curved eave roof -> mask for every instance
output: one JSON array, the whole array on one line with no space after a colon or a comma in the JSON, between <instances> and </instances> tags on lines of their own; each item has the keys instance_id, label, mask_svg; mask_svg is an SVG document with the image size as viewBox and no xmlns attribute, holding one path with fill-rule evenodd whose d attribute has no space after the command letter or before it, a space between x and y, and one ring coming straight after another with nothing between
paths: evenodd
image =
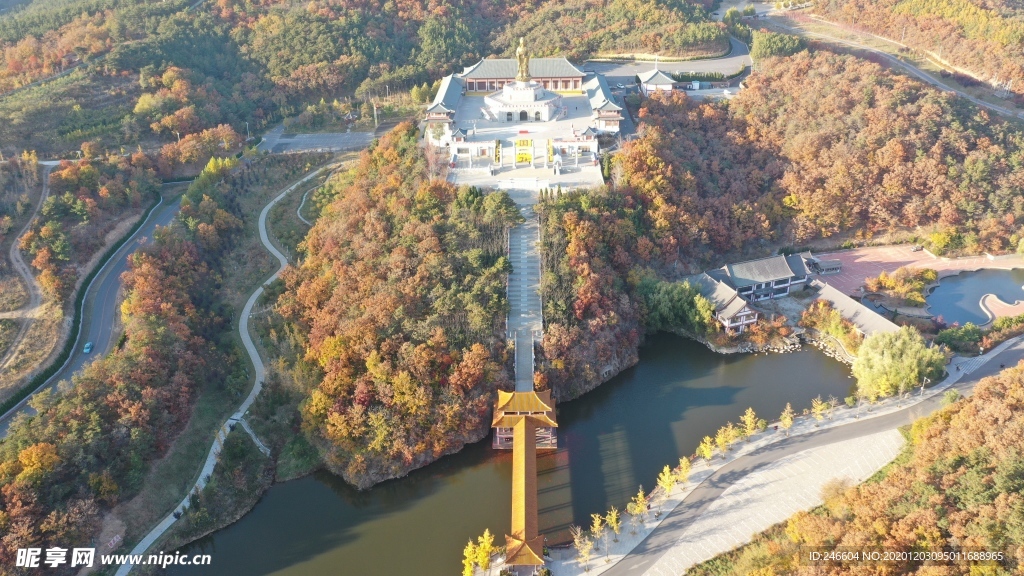
<instances>
[{"instance_id":1,"label":"curved eave roof","mask_svg":"<svg viewBox=\"0 0 1024 576\"><path fill-rule=\"evenodd\" d=\"M543 413L553 411L554 404L551 400L551 390L523 392L510 392L498 391L498 399L495 410L509 412L520 412Z\"/></svg>"},{"instance_id":2,"label":"curved eave roof","mask_svg":"<svg viewBox=\"0 0 1024 576\"><path fill-rule=\"evenodd\" d=\"M670 77L660 70L655 69L650 71L644 72L637 75L641 82L645 84L658 86L663 85L671 85L675 84L675 80Z\"/></svg>"}]
</instances>

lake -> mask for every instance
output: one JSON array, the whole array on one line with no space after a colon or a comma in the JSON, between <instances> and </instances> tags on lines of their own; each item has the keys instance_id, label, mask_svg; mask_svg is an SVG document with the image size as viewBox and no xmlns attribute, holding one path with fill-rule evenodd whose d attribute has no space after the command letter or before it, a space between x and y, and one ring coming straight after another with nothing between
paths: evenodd
<instances>
[{"instance_id":1,"label":"lake","mask_svg":"<svg viewBox=\"0 0 1024 576\"><path fill-rule=\"evenodd\" d=\"M611 504L622 510L641 483L649 491L664 464L676 465L680 456L693 454L702 436L711 435L727 421L736 422L748 405L769 421L777 418L788 401L798 410L809 406L812 397L834 395L841 400L850 393L849 369L810 346L794 354L720 355L693 341L669 334L656 334L640 351L640 362L581 398L558 406L558 450L538 456L540 527L552 543L565 540L571 523L589 525L591 513L604 513ZM212 553L212 566L172 567L168 573L191 576L223 574L309 576L322 574L449 576L459 573L462 547L489 527L501 546L510 521L511 493L511 453L491 449L489 438L398 480L389 481L363 492L354 490L337 477L325 472L273 486L250 512L238 522L181 549L184 554Z\"/></svg>"}]
</instances>

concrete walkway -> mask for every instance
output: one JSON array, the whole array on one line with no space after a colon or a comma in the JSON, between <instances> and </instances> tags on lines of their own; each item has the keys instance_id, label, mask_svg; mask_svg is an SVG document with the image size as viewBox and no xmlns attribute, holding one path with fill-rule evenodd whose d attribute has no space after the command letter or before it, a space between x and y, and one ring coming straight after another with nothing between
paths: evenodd
<instances>
[{"instance_id":1,"label":"concrete walkway","mask_svg":"<svg viewBox=\"0 0 1024 576\"><path fill-rule=\"evenodd\" d=\"M540 339L543 330L542 305L539 291L541 270L539 250L539 219L533 208L537 200L537 190L520 189L509 190L510 195L520 209L526 220L509 231L509 255L513 270L508 279L508 295L510 310L507 324L510 335L515 340L516 350L515 373L516 391L533 391L534 360L533 347L535 339Z\"/></svg>"},{"instance_id":2,"label":"concrete walkway","mask_svg":"<svg viewBox=\"0 0 1024 576\"><path fill-rule=\"evenodd\" d=\"M189 507L191 494L200 492L204 489L216 466L225 439L234 423L241 423L243 429L250 434L260 450L268 457L270 451L256 436L243 418L245 414L261 391L265 376L265 367L249 334L249 319L256 302L263 293L265 286L277 278L287 265L287 257L274 247L269 238L266 225L267 217L271 209L289 193L324 170L334 167L330 165L314 171L285 189L265 206L259 215L258 226L261 243L275 256L279 264L278 270L253 292L243 308L239 324L239 333L246 351L254 365L255 373L255 383L249 394L237 409L218 430L195 485L176 508L145 536L131 551L130 555L142 555L158 540ZM123 565L116 571L116 576L126 576L132 569L133 565Z\"/></svg>"},{"instance_id":3,"label":"concrete walkway","mask_svg":"<svg viewBox=\"0 0 1024 576\"><path fill-rule=\"evenodd\" d=\"M833 478L848 477L859 482L891 460L898 452L901 439L898 428L940 409L944 392L955 387L962 395L970 395L978 381L1024 359L1024 338L1016 338L1000 345L983 356L953 362L961 367L938 386L904 400L889 399L876 405L867 413L863 407L837 410L834 420L817 425L811 418L799 418L788 436L770 429L730 452L725 460L718 456L709 465L695 463L690 482L673 490L662 507L671 511L658 521L649 521L635 537L624 533L619 544L612 546L608 559L591 560L589 575L682 574L690 567L748 542L752 536L798 511L821 504L821 485ZM549 565L556 576L585 574L572 549L555 551Z\"/></svg>"},{"instance_id":4,"label":"concrete walkway","mask_svg":"<svg viewBox=\"0 0 1024 576\"><path fill-rule=\"evenodd\" d=\"M862 482L897 456L905 442L899 430L890 429L881 432L799 452L781 459L745 476L727 488L698 519L684 528L672 549L661 557L645 574L664 576L678 576L691 567L746 542L766 528L785 520L798 511L809 509L822 503L822 486L834 479L848 479L854 484Z\"/></svg>"}]
</instances>

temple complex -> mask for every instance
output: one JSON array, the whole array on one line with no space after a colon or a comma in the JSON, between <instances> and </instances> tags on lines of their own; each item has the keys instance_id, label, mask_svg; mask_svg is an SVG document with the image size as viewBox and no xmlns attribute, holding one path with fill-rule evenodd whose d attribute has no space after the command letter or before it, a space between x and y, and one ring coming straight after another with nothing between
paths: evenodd
<instances>
[{"instance_id":1,"label":"temple complex","mask_svg":"<svg viewBox=\"0 0 1024 576\"><path fill-rule=\"evenodd\" d=\"M486 169L492 174L509 167L514 169L523 166L552 169L555 174L571 159L593 161L599 152L598 135L618 133L623 111L615 102L605 78L600 74L584 72L564 58L530 58L521 39L514 58L484 59L459 73L444 77L433 101L427 108L423 122L425 139L432 145L448 147L454 167Z\"/></svg>"}]
</instances>

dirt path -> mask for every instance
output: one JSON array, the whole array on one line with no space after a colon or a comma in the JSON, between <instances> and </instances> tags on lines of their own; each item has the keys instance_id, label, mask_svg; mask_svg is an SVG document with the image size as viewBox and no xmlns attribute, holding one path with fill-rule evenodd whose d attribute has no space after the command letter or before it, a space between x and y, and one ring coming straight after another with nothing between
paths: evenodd
<instances>
[{"instance_id":1,"label":"dirt path","mask_svg":"<svg viewBox=\"0 0 1024 576\"><path fill-rule=\"evenodd\" d=\"M1009 117L1020 119L1024 118L1024 113L1009 108L986 102L967 93L942 83L917 67L896 57L889 53L868 45L823 33L815 32L784 24L777 18L769 18L771 24L790 33L802 36L816 38L871 52L879 55L888 62L908 72L919 80L943 90L953 92L977 105ZM819 19L814 19L817 23L829 26L829 22ZM876 36L874 37L891 42L891 40Z\"/></svg>"},{"instance_id":2,"label":"dirt path","mask_svg":"<svg viewBox=\"0 0 1024 576\"><path fill-rule=\"evenodd\" d=\"M7 319L24 319L16 336L0 360L0 369L6 368L15 355L20 346L32 323L39 313L42 303L42 292L29 267L22 258L19 239L30 230L48 196L48 180L50 172L59 163L55 162L39 163L44 166L42 177L43 186L39 201L25 226L18 234L9 251L9 259L15 272L20 276L29 293L29 302L19 310L0 313L0 318Z\"/></svg>"}]
</instances>

